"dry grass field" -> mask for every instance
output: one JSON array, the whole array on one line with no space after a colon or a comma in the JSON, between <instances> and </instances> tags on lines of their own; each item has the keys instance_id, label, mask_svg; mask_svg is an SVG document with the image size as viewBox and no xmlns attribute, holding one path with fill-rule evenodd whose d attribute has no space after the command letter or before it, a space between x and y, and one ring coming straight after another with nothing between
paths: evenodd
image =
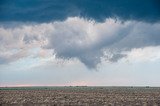
<instances>
[{"instance_id":1,"label":"dry grass field","mask_svg":"<svg viewBox=\"0 0 160 106\"><path fill-rule=\"evenodd\" d=\"M160 88L156 87L87 87L83 86L85 87L29 87L9 88L0 88L0 105L5 106L52 106L59 105L57 106L69 105L78 106L76 105L85 106L160 106Z\"/></svg>"}]
</instances>

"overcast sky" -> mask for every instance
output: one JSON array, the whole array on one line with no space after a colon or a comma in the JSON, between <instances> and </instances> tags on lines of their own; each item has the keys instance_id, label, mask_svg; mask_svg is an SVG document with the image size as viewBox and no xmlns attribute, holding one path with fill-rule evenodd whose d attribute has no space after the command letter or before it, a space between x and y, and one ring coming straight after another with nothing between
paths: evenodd
<instances>
[{"instance_id":1,"label":"overcast sky","mask_svg":"<svg viewBox=\"0 0 160 106\"><path fill-rule=\"evenodd\" d=\"M1 0L0 3L0 86L68 86L72 85L75 86L80 85L97 86L160 86L160 9L160 2L157 0Z\"/></svg>"}]
</instances>

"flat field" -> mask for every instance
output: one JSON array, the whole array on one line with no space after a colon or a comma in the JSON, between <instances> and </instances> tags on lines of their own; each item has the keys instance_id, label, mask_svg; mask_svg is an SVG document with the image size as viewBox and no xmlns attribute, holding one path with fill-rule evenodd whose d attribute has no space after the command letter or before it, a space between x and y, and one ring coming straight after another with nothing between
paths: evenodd
<instances>
[{"instance_id":1,"label":"flat field","mask_svg":"<svg viewBox=\"0 0 160 106\"><path fill-rule=\"evenodd\" d=\"M76 105L85 106L160 106L160 88L158 87L95 87L79 86L75 87L69 86L71 87L16 87L8 88L10 87L0 88L0 105L3 106L52 106L59 105L57 106L69 105L78 106Z\"/></svg>"}]
</instances>

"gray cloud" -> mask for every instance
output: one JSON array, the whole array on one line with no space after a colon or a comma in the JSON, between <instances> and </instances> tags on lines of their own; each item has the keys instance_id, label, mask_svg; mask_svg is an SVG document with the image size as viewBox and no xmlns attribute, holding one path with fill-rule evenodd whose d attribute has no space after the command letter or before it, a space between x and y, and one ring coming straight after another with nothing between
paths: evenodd
<instances>
[{"instance_id":1,"label":"gray cloud","mask_svg":"<svg viewBox=\"0 0 160 106\"><path fill-rule=\"evenodd\" d=\"M113 45L111 46L115 48L115 47L119 49L127 49L138 48L148 46L153 46L160 45L160 25L158 24L152 24L144 23L138 22L140 23L136 23L132 29L132 30L125 38Z\"/></svg>"},{"instance_id":2,"label":"gray cloud","mask_svg":"<svg viewBox=\"0 0 160 106\"><path fill-rule=\"evenodd\" d=\"M116 21L112 19L108 19L103 23L96 23L96 22L78 18L73 18L62 22L56 23L54 24L54 28L55 28L52 34L49 39L49 41L48 48L53 49L54 49L57 58L65 58L63 59L77 58L89 68L96 68L99 63L101 63L101 59L105 57L108 61L115 62L122 58L126 56L126 54L121 53L124 51L128 51L134 48L142 48L148 46L156 46L160 44L160 34L159 36L160 28L160 24L153 24L145 23L134 21L127 21L122 23L120 20ZM107 49L107 56L104 55L104 53Z\"/></svg>"},{"instance_id":3,"label":"gray cloud","mask_svg":"<svg viewBox=\"0 0 160 106\"><path fill-rule=\"evenodd\" d=\"M75 17L71 17L64 21L57 21L49 23L37 24L29 24L25 25L25 23L14 28L10 27L5 27L1 26L0 31L1 32L0 37L0 48L1 46L0 52L4 55L3 51L6 50L12 55L6 58L2 56L0 58L1 63L12 59L13 51L15 50L19 50L22 48L28 49L30 50L34 48L50 49L54 50L54 54L56 58L61 59L71 59L75 58L79 60L89 68L95 68L101 63L102 59L112 62L115 62L128 55L123 53L125 51L129 51L135 48L143 48L149 46L156 46L160 45L160 23L150 23L135 21L124 21L111 19L107 19L103 22L97 22L93 20L88 20L83 18ZM32 55L31 53L27 55ZM23 57L24 56L20 56L20 58ZM18 58L12 60L17 60Z\"/></svg>"}]
</instances>

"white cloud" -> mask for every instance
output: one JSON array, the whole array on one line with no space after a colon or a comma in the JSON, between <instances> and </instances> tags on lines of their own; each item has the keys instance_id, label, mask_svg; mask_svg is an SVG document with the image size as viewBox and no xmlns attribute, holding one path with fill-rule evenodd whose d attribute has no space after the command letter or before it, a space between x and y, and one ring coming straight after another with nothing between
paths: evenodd
<instances>
[{"instance_id":1,"label":"white cloud","mask_svg":"<svg viewBox=\"0 0 160 106\"><path fill-rule=\"evenodd\" d=\"M122 59L124 60L128 60L128 61L137 63L138 62L150 62L160 60L160 46L154 46L156 47L151 47L139 48L133 49L130 51L124 53L127 54L126 58Z\"/></svg>"}]
</instances>

